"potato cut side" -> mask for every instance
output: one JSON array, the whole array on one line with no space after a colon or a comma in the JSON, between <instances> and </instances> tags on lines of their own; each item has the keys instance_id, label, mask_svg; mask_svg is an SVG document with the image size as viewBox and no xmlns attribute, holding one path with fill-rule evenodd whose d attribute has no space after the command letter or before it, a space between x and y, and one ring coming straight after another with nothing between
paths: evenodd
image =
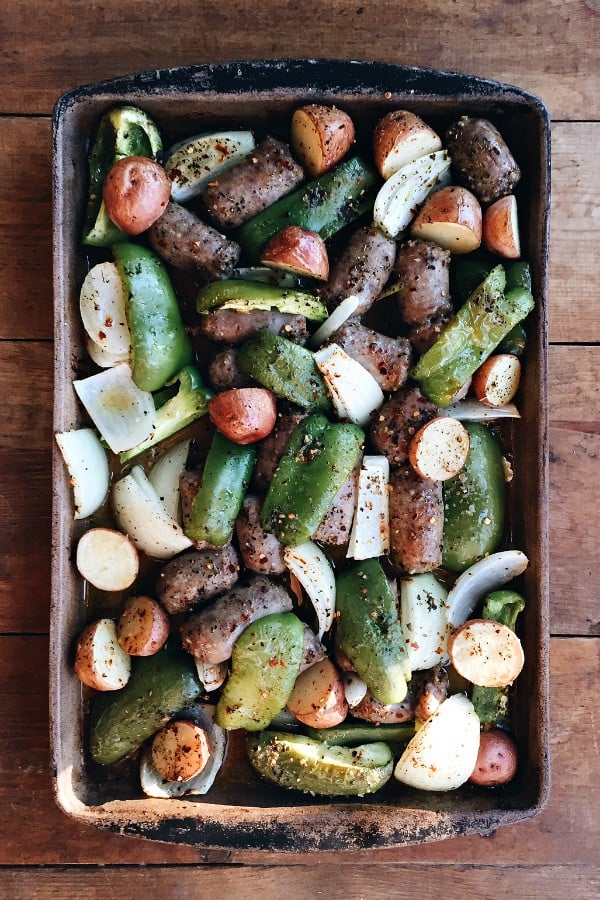
<instances>
[{"instance_id":1,"label":"potato cut side","mask_svg":"<svg viewBox=\"0 0 600 900\"><path fill-rule=\"evenodd\" d=\"M260 261L265 266L303 276L312 277L319 280L327 280L329 273L329 261L325 243L317 232L297 226L288 226L273 236L268 242L263 251Z\"/></svg>"},{"instance_id":2,"label":"potato cut side","mask_svg":"<svg viewBox=\"0 0 600 900\"><path fill-rule=\"evenodd\" d=\"M459 420L449 416L440 416L430 421L417 431L409 445L409 460L413 468L421 478L437 481L445 481L457 475L463 467L467 458L470 444L468 432Z\"/></svg>"},{"instance_id":3,"label":"potato cut side","mask_svg":"<svg viewBox=\"0 0 600 900\"><path fill-rule=\"evenodd\" d=\"M83 577L98 589L109 592L125 590L131 586L137 577L139 569L139 557L136 548L125 534L109 528L94 528L87 531L80 539L77 546L76 563L78 570Z\"/></svg>"},{"instance_id":4,"label":"potato cut side","mask_svg":"<svg viewBox=\"0 0 600 900\"><path fill-rule=\"evenodd\" d=\"M476 196L464 188L456 186L447 186L428 197L414 221L411 230L412 237L436 243L443 248L459 254L469 253L479 248L482 238L482 211Z\"/></svg>"},{"instance_id":5,"label":"potato cut side","mask_svg":"<svg viewBox=\"0 0 600 900\"><path fill-rule=\"evenodd\" d=\"M210 754L208 738L205 730L195 723L185 720L178 720L172 722L156 735L152 744L151 755L152 765L165 780L172 782L186 782L201 772L207 764Z\"/></svg>"},{"instance_id":6,"label":"potato cut side","mask_svg":"<svg viewBox=\"0 0 600 900\"><path fill-rule=\"evenodd\" d=\"M418 158L442 149L442 143L439 135L418 116L408 110L396 110L389 113L378 122L373 133L373 150L375 163L381 175L386 180L400 169Z\"/></svg>"},{"instance_id":7,"label":"potato cut side","mask_svg":"<svg viewBox=\"0 0 600 900\"><path fill-rule=\"evenodd\" d=\"M474 619L467 622L454 632L449 642L449 652L451 661L457 672L473 684L485 687L505 687L511 684L520 673L524 663L524 655L521 643L514 631L503 624L485 619Z\"/></svg>"},{"instance_id":8,"label":"potato cut side","mask_svg":"<svg viewBox=\"0 0 600 900\"><path fill-rule=\"evenodd\" d=\"M478 400L490 407L495 408L504 406L514 398L519 386L521 375L521 362L517 357L511 354L497 354L489 358L476 372L473 377L473 390Z\"/></svg>"},{"instance_id":9,"label":"potato cut side","mask_svg":"<svg viewBox=\"0 0 600 900\"><path fill-rule=\"evenodd\" d=\"M326 728L335 726L343 722L349 712L341 676L333 663L326 658L310 667L299 675L287 703L288 710L302 723L314 728Z\"/></svg>"},{"instance_id":10,"label":"potato cut side","mask_svg":"<svg viewBox=\"0 0 600 900\"><path fill-rule=\"evenodd\" d=\"M125 652L132 656L150 656L158 652L164 645L169 635L169 619L164 609L152 598L145 596L136 596L130 598L125 605L119 619L117 626L117 637L119 645Z\"/></svg>"},{"instance_id":11,"label":"potato cut side","mask_svg":"<svg viewBox=\"0 0 600 900\"><path fill-rule=\"evenodd\" d=\"M77 644L74 671L81 682L98 691L116 691L125 686L129 680L131 672L131 657L118 645L116 626L112 619L103 618L87 626L80 636Z\"/></svg>"},{"instance_id":12,"label":"potato cut side","mask_svg":"<svg viewBox=\"0 0 600 900\"><path fill-rule=\"evenodd\" d=\"M483 243L487 250L508 259L519 259L521 254L520 237L516 196L508 195L499 199L486 209L483 216Z\"/></svg>"},{"instance_id":13,"label":"potato cut side","mask_svg":"<svg viewBox=\"0 0 600 900\"><path fill-rule=\"evenodd\" d=\"M347 153L355 139L355 131L352 119L341 109L317 104L311 104L295 110L291 125L291 142L295 155L310 175L315 177L325 173L338 163Z\"/></svg>"}]
</instances>

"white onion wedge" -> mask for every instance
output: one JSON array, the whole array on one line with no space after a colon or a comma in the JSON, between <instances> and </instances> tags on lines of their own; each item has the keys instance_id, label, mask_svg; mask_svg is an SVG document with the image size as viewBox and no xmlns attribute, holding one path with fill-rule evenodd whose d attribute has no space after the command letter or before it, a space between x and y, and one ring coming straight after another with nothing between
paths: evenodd
<instances>
[{"instance_id":1,"label":"white onion wedge","mask_svg":"<svg viewBox=\"0 0 600 900\"><path fill-rule=\"evenodd\" d=\"M141 467L137 466L132 469L131 473L115 483L112 489L112 505L117 523L128 534L135 545L150 557L160 559L168 559L191 546L192 542L184 533L179 525L167 512Z\"/></svg>"},{"instance_id":2,"label":"white onion wedge","mask_svg":"<svg viewBox=\"0 0 600 900\"><path fill-rule=\"evenodd\" d=\"M322 550L311 540L294 547L287 547L284 552L284 560L288 569L298 580L310 598L317 614L318 628L317 636L320 641L325 633L330 630L334 619L336 595L335 577L329 561Z\"/></svg>"},{"instance_id":3,"label":"white onion wedge","mask_svg":"<svg viewBox=\"0 0 600 900\"><path fill-rule=\"evenodd\" d=\"M347 703L350 709L358 705L366 695L368 690L368 686L360 677L357 673L351 672L342 672L341 676L342 678Z\"/></svg>"},{"instance_id":4,"label":"white onion wedge","mask_svg":"<svg viewBox=\"0 0 600 900\"><path fill-rule=\"evenodd\" d=\"M126 356L130 353L131 337L126 315L127 293L115 263L109 262L102 262L93 267L86 275L80 293L80 312L84 327L91 340L108 353Z\"/></svg>"},{"instance_id":5,"label":"white onion wedge","mask_svg":"<svg viewBox=\"0 0 600 900\"><path fill-rule=\"evenodd\" d=\"M126 590L134 583L139 571L139 559L137 550L128 536L114 529L100 527L87 530L78 541L76 553L76 566L82 577L100 590L110 592Z\"/></svg>"},{"instance_id":6,"label":"white onion wedge","mask_svg":"<svg viewBox=\"0 0 600 900\"><path fill-rule=\"evenodd\" d=\"M106 452L93 429L85 428L65 432L57 433L55 437L68 470L73 491L75 510L74 519L82 519L91 515L101 507L108 493L110 474Z\"/></svg>"},{"instance_id":7,"label":"white onion wedge","mask_svg":"<svg viewBox=\"0 0 600 900\"><path fill-rule=\"evenodd\" d=\"M342 300L340 303L314 333L309 340L309 347L317 348L330 339L335 332L354 314L360 302L360 298L355 295L350 295Z\"/></svg>"},{"instance_id":8,"label":"white onion wedge","mask_svg":"<svg viewBox=\"0 0 600 900\"><path fill-rule=\"evenodd\" d=\"M466 782L475 768L480 743L480 722L472 703L463 694L455 694L444 701L433 715L426 721L409 742L396 766L394 773L397 780L416 789L432 791L444 791L456 789Z\"/></svg>"},{"instance_id":9,"label":"white onion wedge","mask_svg":"<svg viewBox=\"0 0 600 900\"><path fill-rule=\"evenodd\" d=\"M121 363L85 379L73 381L73 385L76 392L98 430L112 451L116 453L133 448L149 437L155 426L155 406L151 393L141 390L133 381L128 364Z\"/></svg>"},{"instance_id":10,"label":"white onion wedge","mask_svg":"<svg viewBox=\"0 0 600 900\"><path fill-rule=\"evenodd\" d=\"M338 416L360 426L366 426L373 412L382 405L384 398L383 392L375 379L363 366L351 357L339 346L339 345L332 343L314 353L315 362L325 381L331 396L334 407Z\"/></svg>"},{"instance_id":11,"label":"white onion wedge","mask_svg":"<svg viewBox=\"0 0 600 900\"><path fill-rule=\"evenodd\" d=\"M448 641L450 630L447 619L447 591L431 573L423 573L404 578L400 582L402 628L406 641L411 671L427 669L448 660Z\"/></svg>"},{"instance_id":12,"label":"white onion wedge","mask_svg":"<svg viewBox=\"0 0 600 900\"><path fill-rule=\"evenodd\" d=\"M449 624L455 629L468 620L480 600L489 592L497 589L523 573L528 566L528 557L520 550L508 550L492 554L477 562L461 574L450 591L447 600L448 608L447 615Z\"/></svg>"},{"instance_id":13,"label":"white onion wedge","mask_svg":"<svg viewBox=\"0 0 600 900\"><path fill-rule=\"evenodd\" d=\"M351 531L347 556L359 560L382 556L389 551L390 543L389 516L389 462L385 456L366 455L363 459L359 475L356 509Z\"/></svg>"},{"instance_id":14,"label":"white onion wedge","mask_svg":"<svg viewBox=\"0 0 600 900\"><path fill-rule=\"evenodd\" d=\"M180 513L180 478L185 468L191 441L187 440L178 443L170 449L153 465L148 474L148 478L165 509L168 515L181 524Z\"/></svg>"},{"instance_id":15,"label":"white onion wedge","mask_svg":"<svg viewBox=\"0 0 600 900\"><path fill-rule=\"evenodd\" d=\"M118 644L115 622L108 618L103 618L88 625L79 637L76 650L74 669L79 680L87 686L99 691L116 691L124 687L129 680L131 673L131 658Z\"/></svg>"},{"instance_id":16,"label":"white onion wedge","mask_svg":"<svg viewBox=\"0 0 600 900\"><path fill-rule=\"evenodd\" d=\"M452 404L444 409L444 414L463 421L490 421L500 418L521 418L520 414L515 404L509 403L502 407L492 408L474 399L466 399Z\"/></svg>"},{"instance_id":17,"label":"white onion wedge","mask_svg":"<svg viewBox=\"0 0 600 900\"><path fill-rule=\"evenodd\" d=\"M198 676L205 690L209 692L216 690L222 686L227 676L228 668L228 661L217 664L206 663L196 659L195 662Z\"/></svg>"},{"instance_id":18,"label":"white onion wedge","mask_svg":"<svg viewBox=\"0 0 600 900\"><path fill-rule=\"evenodd\" d=\"M104 369L112 367L120 363L129 363L130 359L130 353L117 354L108 352L95 342L86 333L85 340L86 350L94 363L99 367Z\"/></svg>"},{"instance_id":19,"label":"white onion wedge","mask_svg":"<svg viewBox=\"0 0 600 900\"><path fill-rule=\"evenodd\" d=\"M446 151L442 150L419 158L413 162L401 168L385 182L376 197L373 212L373 224L382 230L384 234L393 239L410 224L419 207L427 198L432 191L447 184L450 168L450 159Z\"/></svg>"},{"instance_id":20,"label":"white onion wedge","mask_svg":"<svg viewBox=\"0 0 600 900\"><path fill-rule=\"evenodd\" d=\"M256 147L253 134L249 131L223 131L215 133L199 135L176 144L169 150L164 166L172 182L171 195L172 199L178 202L185 202L200 194L208 182L214 180L224 171L239 161Z\"/></svg>"}]
</instances>

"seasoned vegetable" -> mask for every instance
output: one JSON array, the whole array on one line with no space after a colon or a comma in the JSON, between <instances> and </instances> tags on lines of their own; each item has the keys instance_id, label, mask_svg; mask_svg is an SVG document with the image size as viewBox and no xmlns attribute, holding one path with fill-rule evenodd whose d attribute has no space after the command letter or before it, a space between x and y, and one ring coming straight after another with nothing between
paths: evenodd
<instances>
[{"instance_id":1,"label":"seasoned vegetable","mask_svg":"<svg viewBox=\"0 0 600 900\"><path fill-rule=\"evenodd\" d=\"M77 643L74 668L75 673L80 680L89 687L101 692L118 691L127 684L131 673L131 656L119 646L114 620L103 618L87 626L80 636Z\"/></svg>"},{"instance_id":2,"label":"seasoned vegetable","mask_svg":"<svg viewBox=\"0 0 600 900\"><path fill-rule=\"evenodd\" d=\"M471 783L487 787L494 787L508 782L515 776L518 762L517 748L512 738L505 732L497 728L481 732L480 745L475 767L469 779Z\"/></svg>"},{"instance_id":3,"label":"seasoned vegetable","mask_svg":"<svg viewBox=\"0 0 600 900\"><path fill-rule=\"evenodd\" d=\"M316 365L313 354L283 337L265 332L261 332L248 340L240 349L238 356L238 365L248 375L278 396L283 397L306 409L315 409L327 412L331 407L328 391Z\"/></svg>"},{"instance_id":4,"label":"seasoned vegetable","mask_svg":"<svg viewBox=\"0 0 600 900\"><path fill-rule=\"evenodd\" d=\"M524 653L519 639L511 629L500 623L484 619L473 619L460 626L451 636L448 646L451 661L456 671L474 685L502 688L512 684L524 665Z\"/></svg>"},{"instance_id":5,"label":"seasoned vegetable","mask_svg":"<svg viewBox=\"0 0 600 900\"><path fill-rule=\"evenodd\" d=\"M210 753L207 733L203 728L192 722L185 720L174 720L155 735L151 748L151 761L154 768L166 781L175 782L182 782L187 781L200 773L207 764Z\"/></svg>"},{"instance_id":6,"label":"seasoned vegetable","mask_svg":"<svg viewBox=\"0 0 600 900\"><path fill-rule=\"evenodd\" d=\"M466 189L456 186L446 186L428 197L415 218L411 227L411 237L434 242L443 248L459 254L469 253L478 249L482 239L482 211L477 198Z\"/></svg>"},{"instance_id":7,"label":"seasoned vegetable","mask_svg":"<svg viewBox=\"0 0 600 900\"><path fill-rule=\"evenodd\" d=\"M275 425L277 413L275 397L269 390L248 387L221 392L209 401L208 408L210 418L217 429L230 440L241 445L251 444L263 439L272 431Z\"/></svg>"},{"instance_id":8,"label":"seasoned vegetable","mask_svg":"<svg viewBox=\"0 0 600 900\"><path fill-rule=\"evenodd\" d=\"M418 206L423 203L432 191L446 183L450 167L450 161L447 152L442 150L423 156L404 166L388 179L378 193L373 208L373 222L387 237L394 239L409 225Z\"/></svg>"},{"instance_id":9,"label":"seasoned vegetable","mask_svg":"<svg viewBox=\"0 0 600 900\"><path fill-rule=\"evenodd\" d=\"M519 259L521 253L517 207L517 202L514 195L508 195L497 200L485 210L483 218L483 243L487 250L508 259Z\"/></svg>"},{"instance_id":10,"label":"seasoned vegetable","mask_svg":"<svg viewBox=\"0 0 600 900\"><path fill-rule=\"evenodd\" d=\"M159 651L164 645L169 635L169 620L165 611L153 598L146 596L135 596L128 599L121 612L117 625L117 637L119 645L125 652L132 656L149 656Z\"/></svg>"},{"instance_id":11,"label":"seasoned vegetable","mask_svg":"<svg viewBox=\"0 0 600 900\"><path fill-rule=\"evenodd\" d=\"M108 172L103 189L103 198L106 211L110 219L123 231L131 235L138 235L145 231L161 216L169 201L171 184L162 166L150 159L140 156L132 156L117 161Z\"/></svg>"},{"instance_id":12,"label":"seasoned vegetable","mask_svg":"<svg viewBox=\"0 0 600 900\"><path fill-rule=\"evenodd\" d=\"M307 737L321 741L330 746L355 746L380 741L393 745L400 744L405 744L414 736L415 730L413 723L405 723L393 725L376 725L348 723L324 729L306 728Z\"/></svg>"},{"instance_id":13,"label":"seasoned vegetable","mask_svg":"<svg viewBox=\"0 0 600 900\"><path fill-rule=\"evenodd\" d=\"M317 104L309 104L295 110L291 123L291 136L292 146L297 157L311 176L317 177L332 169L347 153L355 139L355 131L353 123L349 115L341 109Z\"/></svg>"},{"instance_id":14,"label":"seasoned vegetable","mask_svg":"<svg viewBox=\"0 0 600 900\"><path fill-rule=\"evenodd\" d=\"M165 168L171 182L171 197L179 203L185 202L200 194L209 181L216 180L225 171L254 150L255 144L253 133L247 130L225 131L203 134L188 138L171 147L166 155Z\"/></svg>"},{"instance_id":15,"label":"seasoned vegetable","mask_svg":"<svg viewBox=\"0 0 600 900\"><path fill-rule=\"evenodd\" d=\"M400 169L417 159L436 152L442 149L442 143L439 135L418 116L412 112L404 110L395 110L385 115L377 124L373 132L373 152L376 165L383 178L387 179Z\"/></svg>"},{"instance_id":16,"label":"seasoned vegetable","mask_svg":"<svg viewBox=\"0 0 600 900\"><path fill-rule=\"evenodd\" d=\"M97 511L105 500L109 487L109 469L107 455L95 431L89 427L55 434L56 440L66 465L73 490L75 510L74 519L84 519Z\"/></svg>"},{"instance_id":17,"label":"seasoned vegetable","mask_svg":"<svg viewBox=\"0 0 600 900\"><path fill-rule=\"evenodd\" d=\"M139 557L135 546L125 534L110 528L99 527L90 529L84 533L78 541L76 555L76 565L81 575L98 589L105 591L115 591L124 590L131 586L137 577L139 569Z\"/></svg>"},{"instance_id":18,"label":"seasoned vegetable","mask_svg":"<svg viewBox=\"0 0 600 900\"><path fill-rule=\"evenodd\" d=\"M312 277L321 281L327 280L329 273L329 262L325 243L317 232L297 226L288 226L277 233L268 241L260 257L261 264L271 268L303 276Z\"/></svg>"},{"instance_id":19,"label":"seasoned vegetable","mask_svg":"<svg viewBox=\"0 0 600 900\"><path fill-rule=\"evenodd\" d=\"M287 708L301 723L316 729L326 729L340 724L347 717L348 709L342 679L336 667L329 659L325 659L311 666L298 676L287 702Z\"/></svg>"},{"instance_id":20,"label":"seasoned vegetable","mask_svg":"<svg viewBox=\"0 0 600 900\"><path fill-rule=\"evenodd\" d=\"M270 311L273 307L281 312L304 316L308 319L319 322L324 320L327 315L326 307L317 297L306 292L259 282L231 279L226 281L214 282L202 288L197 296L196 305L197 311L202 314L217 309L234 309L239 311L262 310Z\"/></svg>"}]
</instances>

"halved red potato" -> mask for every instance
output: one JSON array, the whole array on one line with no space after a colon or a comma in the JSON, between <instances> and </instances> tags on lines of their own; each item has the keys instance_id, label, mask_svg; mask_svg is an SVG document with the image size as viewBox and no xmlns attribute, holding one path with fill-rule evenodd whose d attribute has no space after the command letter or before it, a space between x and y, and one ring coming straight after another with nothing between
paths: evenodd
<instances>
[{"instance_id":1,"label":"halved red potato","mask_svg":"<svg viewBox=\"0 0 600 900\"><path fill-rule=\"evenodd\" d=\"M517 357L511 354L497 354L488 358L474 374L472 382L473 391L478 399L487 406L495 408L504 406L512 400L518 389L521 376L521 362Z\"/></svg>"},{"instance_id":2,"label":"halved red potato","mask_svg":"<svg viewBox=\"0 0 600 900\"><path fill-rule=\"evenodd\" d=\"M449 641L448 648L451 662L457 672L473 684L486 687L505 687L511 684L520 673L524 663L524 655L521 643L514 631L505 625L491 620L481 619L474 619L466 622L455 631Z\"/></svg>"},{"instance_id":3,"label":"halved red potato","mask_svg":"<svg viewBox=\"0 0 600 900\"><path fill-rule=\"evenodd\" d=\"M383 178L387 179L402 167L422 156L441 150L442 142L436 132L414 113L404 110L395 110L383 117L376 125L373 134L373 150L375 163Z\"/></svg>"},{"instance_id":4,"label":"halved red potato","mask_svg":"<svg viewBox=\"0 0 600 900\"><path fill-rule=\"evenodd\" d=\"M210 751L207 733L202 727L190 721L184 720L177 720L171 722L154 737L151 750L152 765L165 780L173 782L180 782L187 781L201 772L209 761Z\"/></svg>"},{"instance_id":5,"label":"halved red potato","mask_svg":"<svg viewBox=\"0 0 600 900\"><path fill-rule=\"evenodd\" d=\"M508 195L501 198L488 207L483 214L482 232L484 245L489 251L509 259L519 259L521 254L517 207L517 202L514 195Z\"/></svg>"},{"instance_id":6,"label":"halved red potato","mask_svg":"<svg viewBox=\"0 0 600 900\"><path fill-rule=\"evenodd\" d=\"M244 445L256 442L266 437L274 429L277 413L275 397L269 390L262 388L239 388L219 393L210 400L208 406L209 416L218 430L233 442Z\"/></svg>"},{"instance_id":7,"label":"halved red potato","mask_svg":"<svg viewBox=\"0 0 600 900\"><path fill-rule=\"evenodd\" d=\"M309 104L296 110L292 116L291 131L291 143L295 156L311 176L316 177L328 171L340 161L348 151L355 139L355 131L353 123L349 115L340 109L317 104Z\"/></svg>"},{"instance_id":8,"label":"halved red potato","mask_svg":"<svg viewBox=\"0 0 600 900\"><path fill-rule=\"evenodd\" d=\"M457 475L465 464L468 455L470 443L468 432L459 420L448 416L440 416L428 422L416 432L409 446L409 460L413 468L421 478L437 481L444 481Z\"/></svg>"},{"instance_id":9,"label":"halved red potato","mask_svg":"<svg viewBox=\"0 0 600 900\"><path fill-rule=\"evenodd\" d=\"M479 750L475 767L469 779L470 782L481 786L492 787L507 783L514 778L517 770L518 758L517 748L513 739L505 732L498 728L481 732Z\"/></svg>"},{"instance_id":10,"label":"halved red potato","mask_svg":"<svg viewBox=\"0 0 600 900\"><path fill-rule=\"evenodd\" d=\"M139 557L137 549L126 535L114 529L100 527L91 529L84 533L78 542L76 554L76 566L81 575L98 589L105 591L118 591L125 590L131 586L137 577L139 569Z\"/></svg>"},{"instance_id":11,"label":"halved red potato","mask_svg":"<svg viewBox=\"0 0 600 900\"><path fill-rule=\"evenodd\" d=\"M311 277L321 280L327 280L329 273L329 263L326 245L323 240L317 232L297 226L288 226L273 236L268 242L264 249L260 260L263 265L276 269L290 272L298 275Z\"/></svg>"},{"instance_id":12,"label":"halved red potato","mask_svg":"<svg viewBox=\"0 0 600 900\"><path fill-rule=\"evenodd\" d=\"M453 185L445 187L430 195L415 218L411 230L411 237L434 242L446 249L458 254L469 253L479 248L482 238L482 213L479 201L472 193L465 188Z\"/></svg>"},{"instance_id":13,"label":"halved red potato","mask_svg":"<svg viewBox=\"0 0 600 900\"><path fill-rule=\"evenodd\" d=\"M163 167L149 158L138 156L130 156L118 160L111 168L104 183L103 196L107 214L116 225L128 234L137 235L147 230L163 213L169 201L171 190L171 182Z\"/></svg>"},{"instance_id":14,"label":"halved red potato","mask_svg":"<svg viewBox=\"0 0 600 900\"><path fill-rule=\"evenodd\" d=\"M293 691L288 700L287 707L294 716L306 725L315 728L327 728L340 724L346 717L348 710L343 681L334 664L327 658L306 669L296 680Z\"/></svg>"},{"instance_id":15,"label":"halved red potato","mask_svg":"<svg viewBox=\"0 0 600 900\"><path fill-rule=\"evenodd\" d=\"M131 656L151 656L158 652L164 645L169 635L169 620L165 611L157 601L147 596L136 596L130 598L125 604L117 624L117 639L120 647Z\"/></svg>"},{"instance_id":16,"label":"halved red potato","mask_svg":"<svg viewBox=\"0 0 600 900\"><path fill-rule=\"evenodd\" d=\"M87 626L81 634L77 644L74 671L81 682L98 691L112 691L119 690L127 684L131 673L131 657L118 645L116 625L112 619L103 618Z\"/></svg>"}]
</instances>

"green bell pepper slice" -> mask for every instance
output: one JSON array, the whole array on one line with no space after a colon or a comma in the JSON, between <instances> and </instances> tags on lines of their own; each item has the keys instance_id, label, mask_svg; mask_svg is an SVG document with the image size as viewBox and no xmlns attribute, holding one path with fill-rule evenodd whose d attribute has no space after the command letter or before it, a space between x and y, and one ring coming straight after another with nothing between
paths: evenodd
<instances>
[{"instance_id":1,"label":"green bell pepper slice","mask_svg":"<svg viewBox=\"0 0 600 900\"><path fill-rule=\"evenodd\" d=\"M248 375L264 387L269 389L277 396L288 400L305 409L313 409L328 413L331 409L331 402L328 390L315 362L313 353L308 350L281 336L267 332L262 332L254 335L240 347L237 360L239 367Z\"/></svg>"},{"instance_id":2,"label":"green bell pepper slice","mask_svg":"<svg viewBox=\"0 0 600 900\"><path fill-rule=\"evenodd\" d=\"M233 309L245 312L253 310L268 310L275 308L284 313L304 316L313 322L322 322L328 317L327 306L313 294L276 285L238 279L229 279L210 283L201 289L197 296L196 305L198 313L205 314L215 309Z\"/></svg>"}]
</instances>

